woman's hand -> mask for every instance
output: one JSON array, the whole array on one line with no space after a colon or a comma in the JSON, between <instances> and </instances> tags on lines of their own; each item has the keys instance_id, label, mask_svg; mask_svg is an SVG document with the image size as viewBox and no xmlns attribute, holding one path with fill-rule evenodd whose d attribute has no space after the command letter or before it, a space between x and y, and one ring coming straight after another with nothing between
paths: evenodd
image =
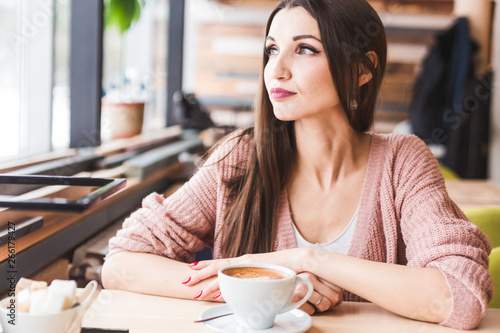
<instances>
[{"instance_id":1,"label":"woman's hand","mask_svg":"<svg viewBox=\"0 0 500 333\"><path fill-rule=\"evenodd\" d=\"M313 274L305 271L304 273L297 274L307 279L312 283L314 290L308 301L298 308L311 315L317 312L324 312L332 309L342 303L343 299L343 290L336 286L320 279ZM293 297L293 301L295 302L301 299L307 292L307 288L302 284L297 287L297 288Z\"/></svg>"},{"instance_id":2,"label":"woman's hand","mask_svg":"<svg viewBox=\"0 0 500 333\"><path fill-rule=\"evenodd\" d=\"M240 257L227 259L219 259L195 262L188 266L196 271L182 283L188 286L193 286L206 279L216 276L219 269L230 264L247 263L257 262L262 263L264 262L284 265L282 261L276 262L278 258L283 258L284 250L282 253L276 252L265 254L261 254L245 255ZM319 279L313 274L306 272L298 273L312 282L314 291L307 302L299 308L309 314L327 311L333 308L341 303L343 299L342 289L326 281ZM219 284L218 279L215 279L197 294L194 298L201 300L214 299L219 301L223 300L219 291ZM307 289L301 284L297 289L294 296L294 302L300 299L307 293Z\"/></svg>"},{"instance_id":3,"label":"woman's hand","mask_svg":"<svg viewBox=\"0 0 500 333\"><path fill-rule=\"evenodd\" d=\"M227 259L218 259L195 262L188 265L191 269L197 271L181 283L187 286L193 286L202 281L212 277L217 276L218 270L223 267L231 264L244 263L251 263L250 255L245 255L240 257ZM212 299L223 300L219 291L219 283L217 278L210 283L193 298L201 300L209 298L207 297L212 295Z\"/></svg>"},{"instance_id":4,"label":"woman's hand","mask_svg":"<svg viewBox=\"0 0 500 333\"><path fill-rule=\"evenodd\" d=\"M239 257L226 259L218 259L195 262L188 265L192 269L198 271L186 279L181 283L187 286L193 286L202 281L218 275L217 274L219 269L230 264L247 263L264 263L282 265L290 268L298 272L295 260L302 257L299 255L303 253L302 249L296 248L287 250L257 254L247 254ZM210 295L214 299L220 300L220 298L218 279L215 279L195 296L193 297L196 299L207 299Z\"/></svg>"}]
</instances>

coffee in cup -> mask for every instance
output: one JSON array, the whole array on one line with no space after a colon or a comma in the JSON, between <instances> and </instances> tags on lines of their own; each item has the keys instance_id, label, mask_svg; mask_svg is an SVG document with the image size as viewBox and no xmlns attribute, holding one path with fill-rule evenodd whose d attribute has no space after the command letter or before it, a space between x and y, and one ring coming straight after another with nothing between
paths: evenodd
<instances>
[{"instance_id":1,"label":"coffee in cup","mask_svg":"<svg viewBox=\"0 0 500 333\"><path fill-rule=\"evenodd\" d=\"M307 301L312 293L313 287L310 281L297 275L293 270L282 266L269 264L236 264L222 267L218 273L220 290L224 299L235 315L236 324L240 327L246 329L252 329L256 330L269 328L273 326L276 315L293 310L299 307ZM302 299L297 302L291 302L296 288L300 284L305 284L308 288L308 292Z\"/></svg>"},{"instance_id":2,"label":"coffee in cup","mask_svg":"<svg viewBox=\"0 0 500 333\"><path fill-rule=\"evenodd\" d=\"M248 279L265 280L273 280L282 279L288 277L286 274L276 270L262 267L237 267L224 270L224 274L238 278Z\"/></svg>"}]
</instances>

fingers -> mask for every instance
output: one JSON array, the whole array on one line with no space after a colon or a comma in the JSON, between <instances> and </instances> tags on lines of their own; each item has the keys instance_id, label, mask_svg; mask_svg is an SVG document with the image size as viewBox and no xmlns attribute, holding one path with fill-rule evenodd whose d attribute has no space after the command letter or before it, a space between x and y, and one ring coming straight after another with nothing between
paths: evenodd
<instances>
[{"instance_id":1,"label":"fingers","mask_svg":"<svg viewBox=\"0 0 500 333\"><path fill-rule=\"evenodd\" d=\"M332 302L332 303L329 309L332 309L340 305L343 301L343 292L341 291L338 295L337 299L335 300L337 301Z\"/></svg>"},{"instance_id":2,"label":"fingers","mask_svg":"<svg viewBox=\"0 0 500 333\"><path fill-rule=\"evenodd\" d=\"M197 262L193 262L187 266L193 270L193 274L185 279L182 284L189 287L193 287L202 281L216 277L220 268L230 264L229 259L222 259L218 260L209 260ZM198 291L193 297L194 299L203 300L211 300L224 301L219 290L218 278L215 278L206 285L203 289Z\"/></svg>"},{"instance_id":3,"label":"fingers","mask_svg":"<svg viewBox=\"0 0 500 333\"><path fill-rule=\"evenodd\" d=\"M219 290L219 283L218 279L219 278L215 279L211 282L204 288L196 299L201 300L220 300L222 301L223 299Z\"/></svg>"},{"instance_id":4,"label":"fingers","mask_svg":"<svg viewBox=\"0 0 500 333\"><path fill-rule=\"evenodd\" d=\"M315 292L315 295L311 295L311 297L308 301L316 308L318 312L323 312L331 309L332 302L330 299L319 293Z\"/></svg>"},{"instance_id":5,"label":"fingers","mask_svg":"<svg viewBox=\"0 0 500 333\"><path fill-rule=\"evenodd\" d=\"M188 265L192 269L197 271L184 281L181 283L187 286L191 286L195 285L201 281L212 277L217 276L218 270L222 267L228 265L228 259L222 259L218 260L209 260L197 262L194 262Z\"/></svg>"},{"instance_id":6,"label":"fingers","mask_svg":"<svg viewBox=\"0 0 500 333\"><path fill-rule=\"evenodd\" d=\"M329 309L331 310L332 309L341 304L343 300L343 289L339 287L321 279L318 280L325 285L333 290L335 294L335 297L331 298L330 297L331 304Z\"/></svg>"},{"instance_id":7,"label":"fingers","mask_svg":"<svg viewBox=\"0 0 500 333\"><path fill-rule=\"evenodd\" d=\"M312 282L315 289L312 293L308 300L301 308L303 307L306 312L310 314L311 310L313 314L315 311L322 312L329 310L331 305L331 301L326 297L317 291L316 288L321 284L313 275L309 276L305 276L309 273L302 273L300 275L308 279ZM307 286L301 283L296 289L292 301L297 302L301 299L307 294L308 290ZM316 280L316 282L312 281Z\"/></svg>"},{"instance_id":8,"label":"fingers","mask_svg":"<svg viewBox=\"0 0 500 333\"><path fill-rule=\"evenodd\" d=\"M335 300L331 299L332 303L330 309L332 309L337 306L341 304L343 300L343 289L335 285L334 285L327 281L323 280L320 278L318 278L319 281L336 292L338 297L336 303Z\"/></svg>"},{"instance_id":9,"label":"fingers","mask_svg":"<svg viewBox=\"0 0 500 333\"><path fill-rule=\"evenodd\" d=\"M310 273L307 272L299 274L303 277L311 281L313 285L314 290L309 299L308 303L315 308L315 310L319 312L323 312L332 309L336 306L342 302L343 295L342 294L342 289L338 287L328 283L328 285L323 281L319 280L316 276ZM299 285L296 291L297 296L304 296L307 292L307 287L304 285Z\"/></svg>"},{"instance_id":10,"label":"fingers","mask_svg":"<svg viewBox=\"0 0 500 333\"><path fill-rule=\"evenodd\" d=\"M309 314L317 312L323 312L332 309L341 303L343 298L343 289L328 282L317 278L315 275L308 272L298 274L312 282L314 290L306 303L299 308ZM217 276L219 269L232 263L228 259L218 259L195 262L188 265L193 271L193 274L184 280L182 284L189 287L194 286L200 282ZM217 277L214 280L209 282L204 289L200 290L193 298L203 300L222 300L219 290L219 283ZM304 284L299 284L295 291L293 298L293 302L297 302L307 294L309 288ZM239 258L232 258L231 260L236 262Z\"/></svg>"},{"instance_id":11,"label":"fingers","mask_svg":"<svg viewBox=\"0 0 500 333\"><path fill-rule=\"evenodd\" d=\"M187 286L191 286L195 285L199 282L217 275L218 267L215 265L211 265L202 269L195 273L190 276L186 282L186 280L182 283Z\"/></svg>"},{"instance_id":12,"label":"fingers","mask_svg":"<svg viewBox=\"0 0 500 333\"><path fill-rule=\"evenodd\" d=\"M310 315L313 315L316 311L315 307L310 304L310 303L307 302L298 308L299 309L305 312Z\"/></svg>"},{"instance_id":13,"label":"fingers","mask_svg":"<svg viewBox=\"0 0 500 333\"><path fill-rule=\"evenodd\" d=\"M220 267L227 265L229 265L229 259L218 259L214 260L208 260L192 262L187 266L194 270L201 270L211 265L216 264L220 265Z\"/></svg>"},{"instance_id":14,"label":"fingers","mask_svg":"<svg viewBox=\"0 0 500 333\"><path fill-rule=\"evenodd\" d=\"M323 296L319 293L315 291L313 291L313 292L308 301L308 302L304 303L305 306L309 305L312 309L316 310L319 312L323 312L329 310L330 308L331 303L329 299ZM297 288L296 292L293 297L292 300L293 302L297 302L305 296L307 292L307 288L306 290L297 290L300 288Z\"/></svg>"}]
</instances>

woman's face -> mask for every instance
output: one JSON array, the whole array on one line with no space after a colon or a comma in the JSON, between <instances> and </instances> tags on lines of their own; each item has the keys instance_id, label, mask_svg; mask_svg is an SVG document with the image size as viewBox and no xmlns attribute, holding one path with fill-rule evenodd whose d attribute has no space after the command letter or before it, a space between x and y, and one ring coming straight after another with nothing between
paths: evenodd
<instances>
[{"instance_id":1,"label":"woman's face","mask_svg":"<svg viewBox=\"0 0 500 333\"><path fill-rule=\"evenodd\" d=\"M327 59L316 20L306 11L301 7L280 10L273 19L266 42L266 52L270 56L264 70L264 77L266 88L273 106L275 116L282 121L289 121L303 119L320 115L331 115L334 109L340 107L338 95L331 76Z\"/></svg>"}]
</instances>

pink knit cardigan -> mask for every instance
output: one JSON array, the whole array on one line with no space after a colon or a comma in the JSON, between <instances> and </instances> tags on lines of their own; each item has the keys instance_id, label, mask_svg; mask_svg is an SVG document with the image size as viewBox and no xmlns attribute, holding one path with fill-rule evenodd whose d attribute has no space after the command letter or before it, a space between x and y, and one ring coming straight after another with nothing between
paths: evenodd
<instances>
[{"instance_id":1,"label":"pink knit cardigan","mask_svg":"<svg viewBox=\"0 0 500 333\"><path fill-rule=\"evenodd\" d=\"M491 242L477 227L466 219L463 213L449 197L437 162L425 144L415 136L372 134L367 169L360 201L357 224L348 255L368 260L419 267L432 267L443 273L451 290L452 308L450 315L440 324L461 329L470 329L476 327L484 316L493 292L492 279L488 272L488 256L491 250ZM227 190L222 181L242 172L250 153L251 139L247 136L238 142L234 134L226 140L186 184L167 199L153 192L143 200L143 206L124 221L123 227L109 242L109 256L120 251L145 252L164 256L185 262L193 261L195 252L207 245L212 247L214 258L221 258L221 243L224 233L221 229L227 198ZM277 221L278 229L274 249L279 250L297 247L287 196L283 190ZM358 296L345 291L343 299L353 301L364 301ZM433 311L430 303L429 308L422 311Z\"/></svg>"}]
</instances>

